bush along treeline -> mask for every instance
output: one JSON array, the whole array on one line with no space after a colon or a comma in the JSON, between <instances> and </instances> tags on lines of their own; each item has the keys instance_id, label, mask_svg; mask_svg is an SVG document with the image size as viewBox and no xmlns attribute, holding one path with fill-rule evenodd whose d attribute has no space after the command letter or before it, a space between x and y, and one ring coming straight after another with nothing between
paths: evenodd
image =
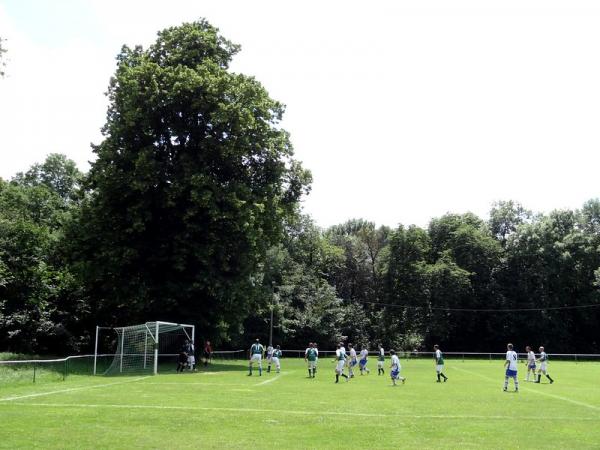
<instances>
[{"instance_id":1,"label":"bush along treeline","mask_svg":"<svg viewBox=\"0 0 600 450\"><path fill-rule=\"evenodd\" d=\"M230 71L229 64L239 49L204 20L163 30L149 48L123 46L108 90L109 106L103 141L93 149L97 157L86 175L64 156L57 154L6 181L0 180L0 351L64 354L91 351L95 325L118 326L160 320L197 324L197 339L209 339L222 348L244 348L252 337L268 338L270 312L274 318L274 340L287 348L304 348L309 340L326 349L342 338L373 347L378 343L406 350L427 348L440 342L446 350L501 351L508 339L522 346L543 344L554 352L599 352L600 286L600 200L589 200L580 210L534 214L512 200L494 204L486 221L472 214L449 214L432 220L427 228L398 226L394 229L357 218L323 230L300 211L300 201L310 191L311 175L295 158L288 133L279 126L284 110L255 78Z\"/></svg>"}]
</instances>

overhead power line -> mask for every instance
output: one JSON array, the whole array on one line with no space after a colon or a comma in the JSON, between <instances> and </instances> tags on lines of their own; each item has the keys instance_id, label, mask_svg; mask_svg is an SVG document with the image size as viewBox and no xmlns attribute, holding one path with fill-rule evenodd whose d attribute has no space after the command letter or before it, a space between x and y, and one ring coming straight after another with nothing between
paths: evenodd
<instances>
[{"instance_id":1,"label":"overhead power line","mask_svg":"<svg viewBox=\"0 0 600 450\"><path fill-rule=\"evenodd\" d=\"M467 312L534 312L554 310L570 310L579 309L596 308L600 307L600 303L598 304L577 305L565 306L542 307L536 308L507 308L503 309L499 308L482 309L478 308L461 308L439 307L408 305L404 305L376 302L363 301L359 303L406 309L414 309L418 310L425 309L440 311Z\"/></svg>"}]
</instances>

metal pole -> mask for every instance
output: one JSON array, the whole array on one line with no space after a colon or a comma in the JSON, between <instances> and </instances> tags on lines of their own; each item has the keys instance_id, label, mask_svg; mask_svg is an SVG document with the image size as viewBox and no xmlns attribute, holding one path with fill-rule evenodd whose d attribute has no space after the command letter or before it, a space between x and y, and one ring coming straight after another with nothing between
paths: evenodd
<instances>
[{"instance_id":1,"label":"metal pole","mask_svg":"<svg viewBox=\"0 0 600 450\"><path fill-rule=\"evenodd\" d=\"M97 371L97 362L98 344L99 326L96 326L95 345L94 356L93 371L93 375L96 375Z\"/></svg>"},{"instance_id":2,"label":"metal pole","mask_svg":"<svg viewBox=\"0 0 600 450\"><path fill-rule=\"evenodd\" d=\"M155 327L155 339L154 360L154 372L153 370L154 375L156 375L158 370L158 356L159 336L159 322L156 322Z\"/></svg>"},{"instance_id":3,"label":"metal pole","mask_svg":"<svg viewBox=\"0 0 600 450\"><path fill-rule=\"evenodd\" d=\"M120 362L120 371L122 374L123 366L123 352L125 335L124 334L124 328L122 328L121 331L121 343Z\"/></svg>"},{"instance_id":4,"label":"metal pole","mask_svg":"<svg viewBox=\"0 0 600 450\"><path fill-rule=\"evenodd\" d=\"M270 313L270 327L269 342L269 346L272 346L273 327L273 304L271 304Z\"/></svg>"},{"instance_id":5,"label":"metal pole","mask_svg":"<svg viewBox=\"0 0 600 450\"><path fill-rule=\"evenodd\" d=\"M143 366L144 370L146 368L147 352L147 337L148 331L146 327L145 335L145 339L144 354L144 361Z\"/></svg>"}]
</instances>

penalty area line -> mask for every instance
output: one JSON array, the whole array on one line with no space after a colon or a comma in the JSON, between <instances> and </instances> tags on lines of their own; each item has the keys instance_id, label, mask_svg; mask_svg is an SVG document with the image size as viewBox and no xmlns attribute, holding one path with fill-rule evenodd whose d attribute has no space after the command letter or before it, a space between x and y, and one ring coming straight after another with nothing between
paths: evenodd
<instances>
[{"instance_id":1,"label":"penalty area line","mask_svg":"<svg viewBox=\"0 0 600 450\"><path fill-rule=\"evenodd\" d=\"M148 376L144 376L133 379L122 381L110 383L99 384L63 389L59 390L42 392L17 396L8 397L0 398L0 402L12 402L12 401L38 397L72 392L83 390L90 389L105 387L124 384L139 381L150 377Z\"/></svg>"},{"instance_id":2,"label":"penalty area line","mask_svg":"<svg viewBox=\"0 0 600 450\"><path fill-rule=\"evenodd\" d=\"M65 408L96 409L124 409L190 411L202 411L240 413L256 413L297 415L347 417L359 417L405 419L421 419L476 420L487 420L512 421L516 420L546 421L599 422L600 418L584 417L536 417L526 416L522 417L495 415L445 415L441 414L421 415L394 414L324 411L288 410L270 409L242 408L205 407L185 406L118 404L92 404L58 403L16 402L4 403L5 406L23 406Z\"/></svg>"},{"instance_id":3,"label":"penalty area line","mask_svg":"<svg viewBox=\"0 0 600 450\"><path fill-rule=\"evenodd\" d=\"M600 411L600 407L590 404L558 395L545 392L538 391L524 386L520 386L520 390L536 394L553 398L591 409L596 411ZM491 381L496 382L498 381L487 376L471 371L457 367L454 367L454 369L467 373L478 376L481 378Z\"/></svg>"}]
</instances>

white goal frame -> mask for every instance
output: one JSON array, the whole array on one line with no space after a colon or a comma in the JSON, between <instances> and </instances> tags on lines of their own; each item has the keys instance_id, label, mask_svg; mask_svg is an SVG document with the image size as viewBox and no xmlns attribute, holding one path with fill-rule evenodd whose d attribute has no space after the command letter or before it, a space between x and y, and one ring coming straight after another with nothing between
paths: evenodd
<instances>
[{"instance_id":1,"label":"white goal frame","mask_svg":"<svg viewBox=\"0 0 600 450\"><path fill-rule=\"evenodd\" d=\"M93 375L97 375L97 369L98 349L99 335L101 330L121 330L122 335L124 329L143 325L146 329L146 335L144 349L144 368L146 368L146 357L152 350L153 354L153 373L155 376L158 372L160 330L161 326L180 327L187 337L195 343L195 326L190 324L182 324L160 321L148 322L144 324L122 327L106 327L96 326L94 354L93 367ZM121 362L121 373L122 371L124 338L120 338L120 348L115 350L114 357L120 356ZM191 329L191 337L186 329Z\"/></svg>"}]
</instances>

